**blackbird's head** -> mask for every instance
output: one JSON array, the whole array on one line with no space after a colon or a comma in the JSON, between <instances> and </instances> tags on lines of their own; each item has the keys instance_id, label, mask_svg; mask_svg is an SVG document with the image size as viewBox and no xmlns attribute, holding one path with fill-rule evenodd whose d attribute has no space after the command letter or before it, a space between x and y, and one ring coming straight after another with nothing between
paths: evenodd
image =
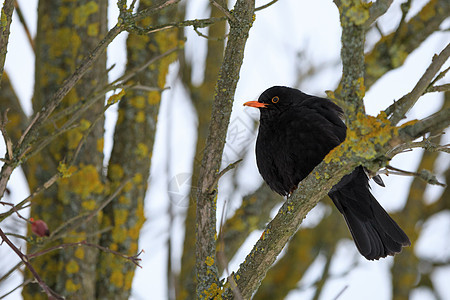
<instances>
[{"instance_id":1,"label":"blackbird's head","mask_svg":"<svg viewBox=\"0 0 450 300\"><path fill-rule=\"evenodd\" d=\"M293 105L300 102L299 100L303 99L307 95L296 89L291 88L282 86L274 86L269 88L262 93L258 99L258 101L249 101L243 104L247 106L259 108L261 112L261 116L268 115L276 114L284 111Z\"/></svg>"}]
</instances>

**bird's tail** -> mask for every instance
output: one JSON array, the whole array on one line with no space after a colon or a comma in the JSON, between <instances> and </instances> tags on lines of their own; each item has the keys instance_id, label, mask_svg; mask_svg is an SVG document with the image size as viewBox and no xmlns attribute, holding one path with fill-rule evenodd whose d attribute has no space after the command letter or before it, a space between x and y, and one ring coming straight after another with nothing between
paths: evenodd
<instances>
[{"instance_id":1,"label":"bird's tail","mask_svg":"<svg viewBox=\"0 0 450 300\"><path fill-rule=\"evenodd\" d=\"M404 232L382 207L371 193L368 184L368 179L362 167L358 167L350 174L345 177L330 191L329 195L338 209L343 215L349 228L355 243L360 253L368 260L374 260L401 252L402 246L408 246L411 244L409 238Z\"/></svg>"}]
</instances>

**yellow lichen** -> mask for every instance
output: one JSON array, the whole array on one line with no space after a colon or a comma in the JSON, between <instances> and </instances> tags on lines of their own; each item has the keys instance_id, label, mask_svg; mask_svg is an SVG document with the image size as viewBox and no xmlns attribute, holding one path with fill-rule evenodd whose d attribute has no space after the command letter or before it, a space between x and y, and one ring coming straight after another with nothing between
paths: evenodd
<instances>
[{"instance_id":1,"label":"yellow lichen","mask_svg":"<svg viewBox=\"0 0 450 300\"><path fill-rule=\"evenodd\" d=\"M143 179L143 177L141 173L136 173L134 177L133 176L133 181L135 184L139 184L142 183Z\"/></svg>"},{"instance_id":2,"label":"yellow lichen","mask_svg":"<svg viewBox=\"0 0 450 300\"><path fill-rule=\"evenodd\" d=\"M123 287L124 277L121 271L116 269L115 268L112 272L110 279L110 281L113 285L117 287Z\"/></svg>"},{"instance_id":3,"label":"yellow lichen","mask_svg":"<svg viewBox=\"0 0 450 300\"><path fill-rule=\"evenodd\" d=\"M342 5L340 8L341 9L342 7L346 7L345 12L345 17L352 23L356 25L362 25L366 22L369 17L369 7L366 2L365 4L363 1L357 0L345 0L341 1Z\"/></svg>"},{"instance_id":4,"label":"yellow lichen","mask_svg":"<svg viewBox=\"0 0 450 300\"><path fill-rule=\"evenodd\" d=\"M62 178L60 181L60 193L70 191L81 196L82 199L86 199L93 194L101 194L103 191L103 185L100 179L98 171L94 165L80 165L79 171L75 173L69 178ZM64 194L60 194L58 199L65 199Z\"/></svg>"},{"instance_id":5,"label":"yellow lichen","mask_svg":"<svg viewBox=\"0 0 450 300\"><path fill-rule=\"evenodd\" d=\"M88 25L87 32L88 36L93 37L94 37L98 36L99 32L99 23L97 22L95 22Z\"/></svg>"},{"instance_id":6,"label":"yellow lichen","mask_svg":"<svg viewBox=\"0 0 450 300\"><path fill-rule=\"evenodd\" d=\"M222 296L220 295L221 291L220 287L215 283L212 283L210 287L206 290L203 291L205 299L213 299L218 300L222 299Z\"/></svg>"},{"instance_id":7,"label":"yellow lichen","mask_svg":"<svg viewBox=\"0 0 450 300\"><path fill-rule=\"evenodd\" d=\"M123 190L123 192L128 192L132 190L134 185L133 184L132 182L127 182L124 187Z\"/></svg>"},{"instance_id":8,"label":"yellow lichen","mask_svg":"<svg viewBox=\"0 0 450 300\"><path fill-rule=\"evenodd\" d=\"M346 140L342 144L331 151L323 160L328 163L331 161L339 162L341 157L350 157L354 156L359 157L364 160L374 159L378 153L378 148L386 145L392 138L394 136L398 134L398 128L391 126L390 122L387 118L385 113L383 112L376 117L364 115L363 113L358 113L356 123L358 129L352 130L347 130L347 135Z\"/></svg>"},{"instance_id":9,"label":"yellow lichen","mask_svg":"<svg viewBox=\"0 0 450 300\"><path fill-rule=\"evenodd\" d=\"M67 178L71 176L77 169L75 166L72 166L68 167L67 164L60 162L57 169L59 173L61 173L62 178Z\"/></svg>"},{"instance_id":10,"label":"yellow lichen","mask_svg":"<svg viewBox=\"0 0 450 300\"><path fill-rule=\"evenodd\" d=\"M74 292L78 290L79 290L80 286L80 284L76 284L70 279L69 278L66 282L65 286L65 290L70 293Z\"/></svg>"},{"instance_id":11,"label":"yellow lichen","mask_svg":"<svg viewBox=\"0 0 450 300\"><path fill-rule=\"evenodd\" d=\"M130 270L132 271L128 271L125 275L124 282L124 286L122 287L126 290L130 290L132 286L132 283L134 275L134 270Z\"/></svg>"},{"instance_id":12,"label":"yellow lichen","mask_svg":"<svg viewBox=\"0 0 450 300\"><path fill-rule=\"evenodd\" d=\"M74 57L77 55L79 48L81 44L81 38L77 33L75 29L66 27L55 30L51 30L45 31L46 37L46 42L49 46L49 54L50 58L57 58L62 56L64 52L69 51L70 57ZM68 60L69 65L73 65L75 63ZM63 77L61 80L65 79Z\"/></svg>"},{"instance_id":13,"label":"yellow lichen","mask_svg":"<svg viewBox=\"0 0 450 300\"><path fill-rule=\"evenodd\" d=\"M129 249L129 253L133 255L136 253L137 253L138 248L138 244L135 242L131 242L128 251Z\"/></svg>"},{"instance_id":14,"label":"yellow lichen","mask_svg":"<svg viewBox=\"0 0 450 300\"><path fill-rule=\"evenodd\" d=\"M127 220L128 216L128 210L124 209L117 209L115 210L114 211L114 218L115 224L116 226L120 226L124 224Z\"/></svg>"},{"instance_id":15,"label":"yellow lichen","mask_svg":"<svg viewBox=\"0 0 450 300\"><path fill-rule=\"evenodd\" d=\"M83 135L77 127L76 129L70 130L67 134L67 145L69 149L75 149L77 148L79 143L83 137Z\"/></svg>"},{"instance_id":16,"label":"yellow lichen","mask_svg":"<svg viewBox=\"0 0 450 300\"><path fill-rule=\"evenodd\" d=\"M119 197L118 202L121 204L126 204L126 205L130 204L131 201L129 200L131 199L123 195L122 195L120 196Z\"/></svg>"},{"instance_id":17,"label":"yellow lichen","mask_svg":"<svg viewBox=\"0 0 450 300\"><path fill-rule=\"evenodd\" d=\"M206 265L211 266L214 264L214 259L210 256L208 256L205 261Z\"/></svg>"},{"instance_id":18,"label":"yellow lichen","mask_svg":"<svg viewBox=\"0 0 450 300\"><path fill-rule=\"evenodd\" d=\"M426 21L436 16L436 0L432 0L419 12L419 16L422 21Z\"/></svg>"},{"instance_id":19,"label":"yellow lichen","mask_svg":"<svg viewBox=\"0 0 450 300\"><path fill-rule=\"evenodd\" d=\"M114 243L110 244L110 249L114 251L117 251L118 249L118 244L117 243Z\"/></svg>"},{"instance_id":20,"label":"yellow lichen","mask_svg":"<svg viewBox=\"0 0 450 300\"><path fill-rule=\"evenodd\" d=\"M114 94L108 98L107 103L108 105L112 105L116 103L122 99L122 98L125 94L125 90L123 89L118 93Z\"/></svg>"},{"instance_id":21,"label":"yellow lichen","mask_svg":"<svg viewBox=\"0 0 450 300\"><path fill-rule=\"evenodd\" d=\"M79 267L78 263L74 260L71 260L66 264L65 269L66 273L69 274L77 273L79 271Z\"/></svg>"},{"instance_id":22,"label":"yellow lichen","mask_svg":"<svg viewBox=\"0 0 450 300\"><path fill-rule=\"evenodd\" d=\"M74 25L81 26L85 26L87 22L88 17L92 14L97 12L98 10L98 4L94 1L90 1L86 3L86 4L78 6L75 10L73 14L73 21Z\"/></svg>"},{"instance_id":23,"label":"yellow lichen","mask_svg":"<svg viewBox=\"0 0 450 300\"><path fill-rule=\"evenodd\" d=\"M81 205L83 209L88 210L94 210L96 206L96 202L93 200L85 200L87 201L82 201Z\"/></svg>"},{"instance_id":24,"label":"yellow lichen","mask_svg":"<svg viewBox=\"0 0 450 300\"><path fill-rule=\"evenodd\" d=\"M149 150L146 144L142 143L139 143L137 146L136 150L134 151L138 158L142 159L147 157L148 155Z\"/></svg>"},{"instance_id":25,"label":"yellow lichen","mask_svg":"<svg viewBox=\"0 0 450 300\"><path fill-rule=\"evenodd\" d=\"M83 248L84 247L78 247L75 251L74 256L79 259L82 260L83 260L85 256L85 252Z\"/></svg>"},{"instance_id":26,"label":"yellow lichen","mask_svg":"<svg viewBox=\"0 0 450 300\"><path fill-rule=\"evenodd\" d=\"M137 123L143 123L145 121L146 117L145 112L141 110L136 113L136 115L135 119Z\"/></svg>"},{"instance_id":27,"label":"yellow lichen","mask_svg":"<svg viewBox=\"0 0 450 300\"><path fill-rule=\"evenodd\" d=\"M123 242L127 239L128 235L127 234L127 230L124 228L119 227L115 226L112 232L112 240L113 238L114 242L119 243Z\"/></svg>"},{"instance_id":28,"label":"yellow lichen","mask_svg":"<svg viewBox=\"0 0 450 300\"><path fill-rule=\"evenodd\" d=\"M103 152L104 144L104 139L103 137L98 139L97 140L96 148L98 152Z\"/></svg>"},{"instance_id":29,"label":"yellow lichen","mask_svg":"<svg viewBox=\"0 0 450 300\"><path fill-rule=\"evenodd\" d=\"M79 129L83 131L86 131L91 126L91 122L89 120L83 119L81 121L80 119L80 124Z\"/></svg>"},{"instance_id":30,"label":"yellow lichen","mask_svg":"<svg viewBox=\"0 0 450 300\"><path fill-rule=\"evenodd\" d=\"M134 107L138 109L140 109L144 108L146 104L145 102L145 98L142 96L136 96L131 99L130 99L129 103Z\"/></svg>"},{"instance_id":31,"label":"yellow lichen","mask_svg":"<svg viewBox=\"0 0 450 300\"><path fill-rule=\"evenodd\" d=\"M108 174L111 180L115 181L119 181L123 178L124 174L124 171L121 165L117 164L110 164L109 168L109 172Z\"/></svg>"}]
</instances>

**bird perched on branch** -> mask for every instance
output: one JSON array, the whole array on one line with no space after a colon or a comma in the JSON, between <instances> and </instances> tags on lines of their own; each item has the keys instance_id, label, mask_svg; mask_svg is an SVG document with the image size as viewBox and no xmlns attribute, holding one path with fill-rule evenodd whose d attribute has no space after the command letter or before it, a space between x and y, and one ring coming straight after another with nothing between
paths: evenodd
<instances>
[{"instance_id":1,"label":"bird perched on branch","mask_svg":"<svg viewBox=\"0 0 450 300\"><path fill-rule=\"evenodd\" d=\"M331 150L343 142L346 136L346 126L341 118L343 112L341 108L327 99L308 95L296 89L279 86L274 86L263 92L257 101L250 101L243 104L247 106L259 108L260 112L260 122L259 131L256 143L256 158L259 171L265 181L271 189L283 196L289 196L297 187L298 183L306 177L323 159ZM363 167L359 165L353 172L343 177L328 193L333 202L345 219L359 252L368 260L373 260L399 253L403 246L410 246L410 240L403 231L381 206L369 190L368 177ZM375 180L378 184L383 185L382 179L376 176Z\"/></svg>"}]
</instances>

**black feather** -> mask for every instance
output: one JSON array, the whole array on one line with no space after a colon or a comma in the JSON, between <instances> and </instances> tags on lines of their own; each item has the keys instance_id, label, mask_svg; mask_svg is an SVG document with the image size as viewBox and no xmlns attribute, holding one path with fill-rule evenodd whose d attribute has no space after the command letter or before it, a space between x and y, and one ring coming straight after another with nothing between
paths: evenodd
<instances>
[{"instance_id":1,"label":"black feather","mask_svg":"<svg viewBox=\"0 0 450 300\"><path fill-rule=\"evenodd\" d=\"M308 95L298 90L286 87L276 86L266 90L259 98L257 102L248 102L244 105L259 107L261 114L259 131L256 144L256 156L258 169L266 183L276 192L285 196L290 194L297 186L323 159L330 151L344 141L346 136L346 126L341 119L342 109L328 99ZM403 246L411 245L408 237L380 205L370 192L367 175L361 166L355 169L352 173L343 177L340 182L331 189L329 195L340 212L343 214L359 252L369 260L377 259L400 252ZM375 179L378 184L382 183L381 177Z\"/></svg>"}]
</instances>

